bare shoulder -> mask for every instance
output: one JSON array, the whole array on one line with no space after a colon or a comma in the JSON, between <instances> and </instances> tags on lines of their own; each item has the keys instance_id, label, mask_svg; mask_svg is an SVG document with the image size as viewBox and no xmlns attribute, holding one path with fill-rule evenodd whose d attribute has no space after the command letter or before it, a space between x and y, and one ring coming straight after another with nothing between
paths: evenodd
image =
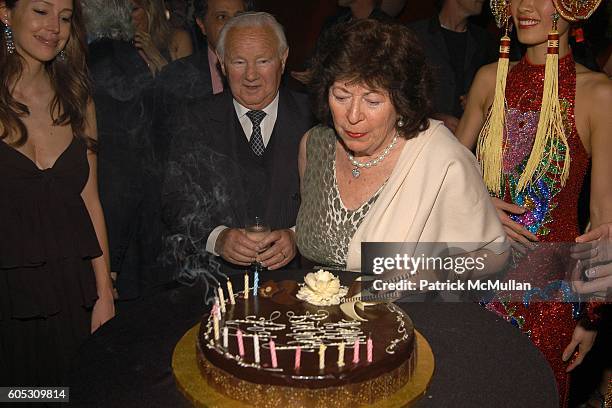
<instances>
[{"instance_id":1,"label":"bare shoulder","mask_svg":"<svg viewBox=\"0 0 612 408\"><path fill-rule=\"evenodd\" d=\"M588 105L590 109L594 109L595 111L608 110L612 103L612 81L609 80L605 74L592 71L579 64L576 64L576 84L578 93L589 97L583 99Z\"/></svg>"},{"instance_id":2,"label":"bare shoulder","mask_svg":"<svg viewBox=\"0 0 612 408\"><path fill-rule=\"evenodd\" d=\"M172 42L176 44L178 44L187 42L191 42L191 37L189 33L185 30L181 29L175 29L172 35Z\"/></svg>"},{"instance_id":3,"label":"bare shoulder","mask_svg":"<svg viewBox=\"0 0 612 408\"><path fill-rule=\"evenodd\" d=\"M193 46L190 34L186 30L180 29L175 29L172 35L170 47L171 52L173 60L185 57L191 55L193 52Z\"/></svg>"},{"instance_id":4,"label":"bare shoulder","mask_svg":"<svg viewBox=\"0 0 612 408\"><path fill-rule=\"evenodd\" d=\"M498 63L494 62L483 66L478 71L471 86L470 93L480 96L477 98L480 100L481 104L491 99L493 94L494 94ZM484 104L488 107L488 103Z\"/></svg>"},{"instance_id":5,"label":"bare shoulder","mask_svg":"<svg viewBox=\"0 0 612 408\"><path fill-rule=\"evenodd\" d=\"M483 66L479 69L475 78L475 82L477 81L484 84L489 84L493 85L495 82L497 70L498 62L494 62Z\"/></svg>"}]
</instances>

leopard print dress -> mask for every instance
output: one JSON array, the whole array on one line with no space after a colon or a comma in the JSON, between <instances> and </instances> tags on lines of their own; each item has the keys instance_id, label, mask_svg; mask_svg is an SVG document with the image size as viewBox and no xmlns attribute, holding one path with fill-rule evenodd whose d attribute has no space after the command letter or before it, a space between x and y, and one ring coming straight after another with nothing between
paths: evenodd
<instances>
[{"instance_id":1,"label":"leopard print dress","mask_svg":"<svg viewBox=\"0 0 612 408\"><path fill-rule=\"evenodd\" d=\"M297 245L301 254L317 265L338 269L343 269L346 265L346 258L350 241L368 212L377 199L384 185L367 201L358 208L354 210L347 209L343 204L338 187L336 177L335 155L336 151L336 134L333 129L323 126L319 126L310 130L306 148L307 164L302 183L302 199L296 225Z\"/></svg>"}]
</instances>

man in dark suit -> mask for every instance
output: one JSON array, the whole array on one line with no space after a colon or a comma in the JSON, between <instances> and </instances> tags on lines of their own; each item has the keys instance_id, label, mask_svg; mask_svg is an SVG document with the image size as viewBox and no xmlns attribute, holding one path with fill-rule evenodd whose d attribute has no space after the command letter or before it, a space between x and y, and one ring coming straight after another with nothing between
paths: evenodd
<instances>
[{"instance_id":1,"label":"man in dark suit","mask_svg":"<svg viewBox=\"0 0 612 408\"><path fill-rule=\"evenodd\" d=\"M164 254L166 262L179 266L179 276L183 278L201 272L206 274L220 263L223 273L241 272L256 259L272 270L287 265L297 255L293 229L300 202L297 157L301 137L313 124L307 98L280 86L288 54L288 49L282 26L268 13L243 13L231 19L221 31L217 51L229 89L206 100L195 101L179 118L175 128L179 131L173 136L163 189L163 216L166 229ZM260 216L273 230L261 242L252 241L244 233L243 228Z\"/></svg>"},{"instance_id":2,"label":"man in dark suit","mask_svg":"<svg viewBox=\"0 0 612 408\"><path fill-rule=\"evenodd\" d=\"M415 22L409 25L418 37L424 49L428 61L433 68L434 88L433 102L436 119L443 120L446 126L454 132L463 112L463 101L466 96L475 75L480 67L497 59L497 49L495 41L486 30L470 22L468 17L478 15L482 12L483 0L439 0L441 8L439 13L432 18Z\"/></svg>"}]
</instances>

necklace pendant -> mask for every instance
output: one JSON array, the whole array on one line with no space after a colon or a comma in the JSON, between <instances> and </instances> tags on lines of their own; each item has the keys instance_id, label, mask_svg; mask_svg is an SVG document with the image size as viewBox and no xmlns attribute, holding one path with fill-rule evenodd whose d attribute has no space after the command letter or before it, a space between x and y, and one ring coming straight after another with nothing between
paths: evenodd
<instances>
[{"instance_id":1,"label":"necklace pendant","mask_svg":"<svg viewBox=\"0 0 612 408\"><path fill-rule=\"evenodd\" d=\"M361 173L359 169L359 168L356 167L352 169L352 175L354 178L358 178L359 177Z\"/></svg>"}]
</instances>

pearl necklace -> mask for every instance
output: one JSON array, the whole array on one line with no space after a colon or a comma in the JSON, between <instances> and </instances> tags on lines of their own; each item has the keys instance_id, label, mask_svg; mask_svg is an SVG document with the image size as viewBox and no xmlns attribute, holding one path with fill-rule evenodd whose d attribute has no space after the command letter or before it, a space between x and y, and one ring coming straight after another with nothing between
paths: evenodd
<instances>
[{"instance_id":1,"label":"pearl necklace","mask_svg":"<svg viewBox=\"0 0 612 408\"><path fill-rule=\"evenodd\" d=\"M347 153L348 159L355 168L352 169L352 176L357 179L361 173L361 169L366 168L370 168L380 163L383 159L387 157L396 144L398 139L397 133L391 142L378 157L369 161L363 163L356 160L352 154L348 150Z\"/></svg>"}]
</instances>

